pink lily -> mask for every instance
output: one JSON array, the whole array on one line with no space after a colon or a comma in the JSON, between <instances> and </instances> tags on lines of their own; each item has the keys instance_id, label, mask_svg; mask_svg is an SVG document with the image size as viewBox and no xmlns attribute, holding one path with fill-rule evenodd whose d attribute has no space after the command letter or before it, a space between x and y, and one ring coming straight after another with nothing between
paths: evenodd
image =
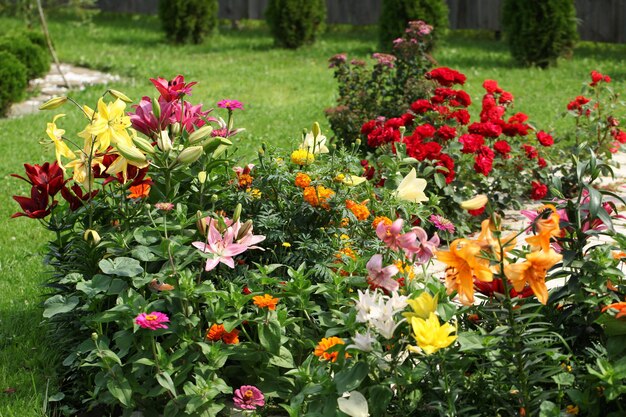
<instances>
[{"instance_id":1,"label":"pink lily","mask_svg":"<svg viewBox=\"0 0 626 417\"><path fill-rule=\"evenodd\" d=\"M246 244L234 243L235 235L235 230L231 227L227 228L223 237L214 225L214 222L210 222L208 231L207 242L193 242L192 245L204 253L210 253L215 256L206 260L205 271L209 271L215 268L220 262L234 269L234 262L233 257L244 252L249 248Z\"/></svg>"},{"instance_id":2,"label":"pink lily","mask_svg":"<svg viewBox=\"0 0 626 417\"><path fill-rule=\"evenodd\" d=\"M383 221L379 223L376 229L376 234L389 248L393 250L397 250L401 246L399 240L403 225L403 219L399 218L390 225L385 225Z\"/></svg>"},{"instance_id":3,"label":"pink lily","mask_svg":"<svg viewBox=\"0 0 626 417\"><path fill-rule=\"evenodd\" d=\"M249 249L257 249L264 250L263 248L256 246L256 244L265 240L267 236L261 235L253 235L253 226L251 221L248 221L243 224L242 225L239 220L231 226L233 230L237 245L238 244L245 245Z\"/></svg>"},{"instance_id":4,"label":"pink lily","mask_svg":"<svg viewBox=\"0 0 626 417\"><path fill-rule=\"evenodd\" d=\"M423 264L429 261L434 256L434 252L440 244L440 240L436 232L429 241L426 231L420 227L414 227L410 232L405 234L400 237L400 243L408 258L412 259L419 264ZM415 237L412 239L408 239L404 237L411 234Z\"/></svg>"},{"instance_id":5,"label":"pink lily","mask_svg":"<svg viewBox=\"0 0 626 417\"><path fill-rule=\"evenodd\" d=\"M395 280L391 278L399 272L398 267L392 264L383 268L382 265L382 255L376 254L369 260L366 266L368 273L367 279L369 284L374 287L381 288L387 291L392 292L397 291L399 287L399 283Z\"/></svg>"},{"instance_id":6,"label":"pink lily","mask_svg":"<svg viewBox=\"0 0 626 417\"><path fill-rule=\"evenodd\" d=\"M178 99L182 95L191 95L191 87L198 83L197 82L185 83L183 75L179 75L170 81L169 81L161 77L155 78L157 79L151 78L150 80L154 85L165 100L169 102Z\"/></svg>"}]
</instances>

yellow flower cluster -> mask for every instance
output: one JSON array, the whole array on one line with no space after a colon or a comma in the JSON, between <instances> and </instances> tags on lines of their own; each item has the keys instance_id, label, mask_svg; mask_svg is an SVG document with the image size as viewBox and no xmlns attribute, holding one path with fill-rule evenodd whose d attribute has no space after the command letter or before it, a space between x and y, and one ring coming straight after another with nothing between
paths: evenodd
<instances>
[{"instance_id":1,"label":"yellow flower cluster","mask_svg":"<svg viewBox=\"0 0 626 417\"><path fill-rule=\"evenodd\" d=\"M312 164L314 162L315 158L314 154L305 149L299 149L292 152L291 157L291 162L297 165L304 166Z\"/></svg>"},{"instance_id":2,"label":"yellow flower cluster","mask_svg":"<svg viewBox=\"0 0 626 417\"><path fill-rule=\"evenodd\" d=\"M443 348L447 347L457 339L456 328L448 323L440 324L438 316L436 315L437 303L437 297L432 297L428 292L424 291L421 295L414 299L406 300L414 312L402 314L410 324L413 331L412 335L419 346L408 346L409 351L417 353L424 353L429 355Z\"/></svg>"}]
</instances>

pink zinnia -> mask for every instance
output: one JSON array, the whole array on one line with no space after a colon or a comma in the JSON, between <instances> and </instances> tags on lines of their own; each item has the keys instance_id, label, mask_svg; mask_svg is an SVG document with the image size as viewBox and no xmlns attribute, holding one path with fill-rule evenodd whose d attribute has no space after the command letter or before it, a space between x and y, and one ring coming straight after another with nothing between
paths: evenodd
<instances>
[{"instance_id":1,"label":"pink zinnia","mask_svg":"<svg viewBox=\"0 0 626 417\"><path fill-rule=\"evenodd\" d=\"M243 410L254 410L258 407L262 407L265 405L264 396L260 390L254 386L247 385L243 385L238 389L234 392L233 401L236 408Z\"/></svg>"},{"instance_id":2,"label":"pink zinnia","mask_svg":"<svg viewBox=\"0 0 626 417\"><path fill-rule=\"evenodd\" d=\"M449 220L441 215L438 215L432 214L429 219L438 230L445 231L450 233L454 233L455 231L455 227L453 223Z\"/></svg>"},{"instance_id":3,"label":"pink zinnia","mask_svg":"<svg viewBox=\"0 0 626 417\"><path fill-rule=\"evenodd\" d=\"M170 211L174 209L174 204L170 202L160 202L155 204L155 207L160 210L165 211Z\"/></svg>"},{"instance_id":4,"label":"pink zinnia","mask_svg":"<svg viewBox=\"0 0 626 417\"><path fill-rule=\"evenodd\" d=\"M225 99L220 101L217 104L218 107L228 109L226 110L232 111L238 109L244 110L243 109L243 104L240 102L236 100Z\"/></svg>"},{"instance_id":5,"label":"pink zinnia","mask_svg":"<svg viewBox=\"0 0 626 417\"><path fill-rule=\"evenodd\" d=\"M167 315L160 312L152 312L148 314L144 313L139 314L135 319L135 323L139 326L143 328L153 330L162 329L166 329L169 327L163 323L167 323L170 321Z\"/></svg>"}]
</instances>

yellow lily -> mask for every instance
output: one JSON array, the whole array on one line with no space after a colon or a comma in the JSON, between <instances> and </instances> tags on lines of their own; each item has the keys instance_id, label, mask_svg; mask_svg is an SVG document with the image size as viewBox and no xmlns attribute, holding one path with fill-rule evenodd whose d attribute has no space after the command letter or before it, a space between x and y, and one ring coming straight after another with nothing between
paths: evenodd
<instances>
[{"instance_id":1,"label":"yellow lily","mask_svg":"<svg viewBox=\"0 0 626 417\"><path fill-rule=\"evenodd\" d=\"M133 143L127 130L131 125L130 117L125 115L126 103L118 98L113 103L105 104L101 97L98 102L98 112L93 115L93 111L89 108L85 108L85 112L89 115L91 112L93 121L85 128L85 132L96 137L96 145L101 152L105 152L111 143L116 144L122 142L129 145Z\"/></svg>"},{"instance_id":2,"label":"yellow lily","mask_svg":"<svg viewBox=\"0 0 626 417\"><path fill-rule=\"evenodd\" d=\"M438 296L433 297L429 292L425 291L421 295L414 299L408 299L407 302L414 312L405 313L407 312L401 314L409 320L413 317L416 317L424 319L428 318L430 314L436 311L438 302Z\"/></svg>"},{"instance_id":3,"label":"yellow lily","mask_svg":"<svg viewBox=\"0 0 626 417\"><path fill-rule=\"evenodd\" d=\"M65 133L65 129L59 129L56 125L56 121L60 118L65 116L65 114L57 114L53 119L52 123L48 123L47 126L46 132L53 143L55 147L55 152L57 163L65 172L65 168L62 163L61 156L63 156L69 159L75 159L76 155L71 151L67 145L63 140L63 136Z\"/></svg>"},{"instance_id":4,"label":"yellow lily","mask_svg":"<svg viewBox=\"0 0 626 417\"><path fill-rule=\"evenodd\" d=\"M418 352L422 351L428 355L434 353L440 349L448 347L457 339L457 335L453 334L457 329L448 323L441 325L437 316L432 311L426 320L418 317L412 317L410 320L413 332L413 336L417 342L419 348L413 346L409 346L409 350L413 352Z\"/></svg>"}]
</instances>

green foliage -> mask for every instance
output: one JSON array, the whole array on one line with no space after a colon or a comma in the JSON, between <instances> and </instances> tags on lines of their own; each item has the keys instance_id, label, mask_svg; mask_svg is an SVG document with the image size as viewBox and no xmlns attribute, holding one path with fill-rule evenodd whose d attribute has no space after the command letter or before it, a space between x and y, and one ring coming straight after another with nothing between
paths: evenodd
<instances>
[{"instance_id":1,"label":"green foliage","mask_svg":"<svg viewBox=\"0 0 626 417\"><path fill-rule=\"evenodd\" d=\"M162 27L169 41L177 43L187 43L191 42L197 44L202 43L203 39L217 29L218 17L218 9L219 5L217 0L159 0L159 14Z\"/></svg>"},{"instance_id":2,"label":"green foliage","mask_svg":"<svg viewBox=\"0 0 626 417\"><path fill-rule=\"evenodd\" d=\"M266 10L265 15L275 41L276 45L287 48L297 48L304 45L313 43L323 28L326 18L326 4L325 0L270 0Z\"/></svg>"},{"instance_id":3,"label":"green foliage","mask_svg":"<svg viewBox=\"0 0 626 417\"><path fill-rule=\"evenodd\" d=\"M392 42L403 35L405 29L410 21L420 20L434 27L432 38L428 46L428 50L432 49L437 41L448 27L448 8L445 0L382 0L381 13L379 21L379 45L384 50L388 49Z\"/></svg>"},{"instance_id":4,"label":"green foliage","mask_svg":"<svg viewBox=\"0 0 626 417\"><path fill-rule=\"evenodd\" d=\"M50 65L50 57L47 49L31 42L28 37L21 35L10 35L0 38L0 51L5 51L10 53L17 57L20 61L27 69L27 75L29 79L41 77L48 72Z\"/></svg>"},{"instance_id":5,"label":"green foliage","mask_svg":"<svg viewBox=\"0 0 626 417\"><path fill-rule=\"evenodd\" d=\"M571 55L575 42L578 38L575 8L575 2L571 0L551 0L541 1L505 0L503 8L503 25L512 56L520 65L527 66L535 65L542 68L555 65L558 57Z\"/></svg>"},{"instance_id":6,"label":"green foliage","mask_svg":"<svg viewBox=\"0 0 626 417\"><path fill-rule=\"evenodd\" d=\"M26 68L13 54L4 51L0 51L0 116L5 115L12 103L20 101L24 96L28 81Z\"/></svg>"}]
</instances>

